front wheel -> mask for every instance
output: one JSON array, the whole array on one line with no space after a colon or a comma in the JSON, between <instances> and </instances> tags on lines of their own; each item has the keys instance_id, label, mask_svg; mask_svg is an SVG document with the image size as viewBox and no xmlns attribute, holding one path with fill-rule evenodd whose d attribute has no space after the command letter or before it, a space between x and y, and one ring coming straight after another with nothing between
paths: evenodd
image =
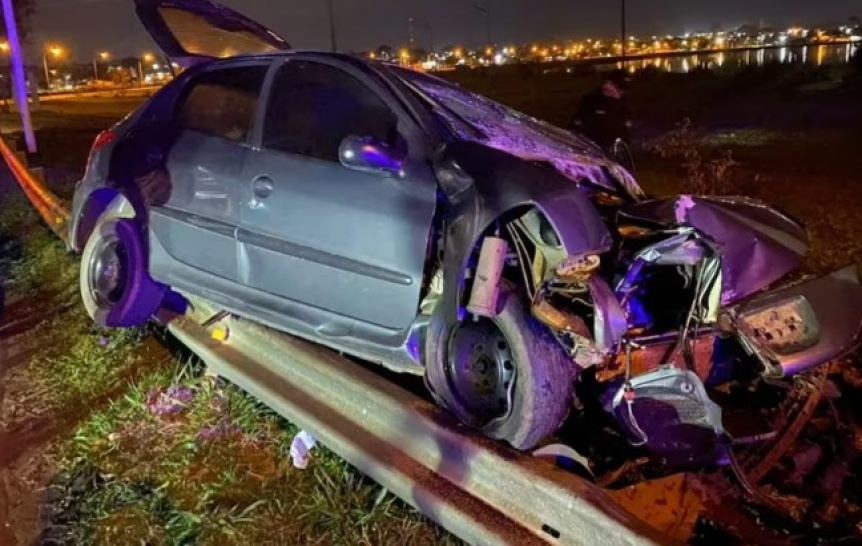
<instances>
[{"instance_id":1,"label":"front wheel","mask_svg":"<svg viewBox=\"0 0 862 546\"><path fill-rule=\"evenodd\" d=\"M147 256L140 228L133 219L119 218L100 222L94 229L82 254L80 274L80 287L83 303L90 317L101 326L111 328L129 328L145 325L160 306L167 288L151 279L147 270Z\"/></svg>"},{"instance_id":2,"label":"front wheel","mask_svg":"<svg viewBox=\"0 0 862 546\"><path fill-rule=\"evenodd\" d=\"M493 438L506 441L518 450L529 450L556 432L564 420L571 405L573 380L576 368L546 327L533 318L519 295L508 285L500 294L502 310L494 319L480 318L474 321L471 317L449 330L439 321L431 321L426 344L426 382L438 403L453 413L459 420Z\"/></svg>"}]
</instances>

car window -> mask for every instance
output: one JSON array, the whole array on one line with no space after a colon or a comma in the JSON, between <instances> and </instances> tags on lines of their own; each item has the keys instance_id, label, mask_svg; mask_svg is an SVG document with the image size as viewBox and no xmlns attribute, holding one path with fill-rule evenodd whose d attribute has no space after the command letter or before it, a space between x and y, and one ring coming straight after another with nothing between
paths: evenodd
<instances>
[{"instance_id":1,"label":"car window","mask_svg":"<svg viewBox=\"0 0 862 546\"><path fill-rule=\"evenodd\" d=\"M336 162L341 143L347 136L370 137L382 144L393 145L397 139L397 118L381 98L361 81L341 69L321 63L302 61L291 61L282 67L275 81L265 118L262 143L265 148Z\"/></svg>"},{"instance_id":2,"label":"car window","mask_svg":"<svg viewBox=\"0 0 862 546\"><path fill-rule=\"evenodd\" d=\"M259 96L268 70L267 65L252 65L250 66L239 66L207 71L192 78L188 85L178 110L178 121L182 127L239 142L245 141L254 123Z\"/></svg>"}]
</instances>

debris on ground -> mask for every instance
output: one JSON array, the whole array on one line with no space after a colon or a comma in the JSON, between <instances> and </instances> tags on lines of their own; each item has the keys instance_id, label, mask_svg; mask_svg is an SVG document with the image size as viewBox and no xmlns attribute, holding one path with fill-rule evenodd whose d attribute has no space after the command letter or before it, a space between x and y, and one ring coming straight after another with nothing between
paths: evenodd
<instances>
[{"instance_id":1,"label":"debris on ground","mask_svg":"<svg viewBox=\"0 0 862 546\"><path fill-rule=\"evenodd\" d=\"M291 444L290 451L290 456L294 467L301 470L306 469L311 456L312 449L316 446L317 440L309 433L305 431L300 431L294 438Z\"/></svg>"},{"instance_id":2,"label":"debris on ground","mask_svg":"<svg viewBox=\"0 0 862 546\"><path fill-rule=\"evenodd\" d=\"M153 388L149 391L146 401L146 406L150 413L163 417L180 413L194 398L195 394L193 390L187 387L176 386L172 386L166 389Z\"/></svg>"}]
</instances>

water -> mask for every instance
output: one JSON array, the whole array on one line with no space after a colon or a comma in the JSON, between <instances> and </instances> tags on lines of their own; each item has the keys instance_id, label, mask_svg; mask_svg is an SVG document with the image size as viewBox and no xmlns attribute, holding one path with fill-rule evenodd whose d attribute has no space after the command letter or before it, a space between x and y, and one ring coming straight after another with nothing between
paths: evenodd
<instances>
[{"instance_id":1,"label":"water","mask_svg":"<svg viewBox=\"0 0 862 546\"><path fill-rule=\"evenodd\" d=\"M638 70L654 67L668 72L687 73L698 68L715 69L719 68L726 69L739 68L752 65L760 66L773 63L798 64L807 64L818 66L844 64L849 62L856 51L862 47L861 42L847 44L787 47L715 53L695 54L684 56L640 59L627 61L626 65L631 69ZM617 63L621 67L623 63Z\"/></svg>"}]
</instances>

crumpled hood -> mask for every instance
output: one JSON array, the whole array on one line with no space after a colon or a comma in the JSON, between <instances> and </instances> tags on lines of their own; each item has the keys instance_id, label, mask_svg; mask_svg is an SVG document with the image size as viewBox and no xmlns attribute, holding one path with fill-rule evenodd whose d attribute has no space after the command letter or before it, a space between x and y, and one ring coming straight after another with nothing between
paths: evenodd
<instances>
[{"instance_id":1,"label":"crumpled hood","mask_svg":"<svg viewBox=\"0 0 862 546\"><path fill-rule=\"evenodd\" d=\"M512 109L481 95L475 94L436 77L401 68L388 69L417 89L438 106L435 112L463 141L479 143L528 161L545 162L567 178L578 183L586 181L616 193L621 185L632 198L641 198L645 195L634 178L605 151L585 138Z\"/></svg>"},{"instance_id":2,"label":"crumpled hood","mask_svg":"<svg viewBox=\"0 0 862 546\"><path fill-rule=\"evenodd\" d=\"M707 239L721 255L722 271L722 304L738 301L769 286L800 266L802 259L808 251L808 235L803 226L775 209L758 200L742 197L700 197L683 195L672 198L651 200L629 206L619 212L621 222L627 219L651 223L662 228L691 226Z\"/></svg>"}]
</instances>

